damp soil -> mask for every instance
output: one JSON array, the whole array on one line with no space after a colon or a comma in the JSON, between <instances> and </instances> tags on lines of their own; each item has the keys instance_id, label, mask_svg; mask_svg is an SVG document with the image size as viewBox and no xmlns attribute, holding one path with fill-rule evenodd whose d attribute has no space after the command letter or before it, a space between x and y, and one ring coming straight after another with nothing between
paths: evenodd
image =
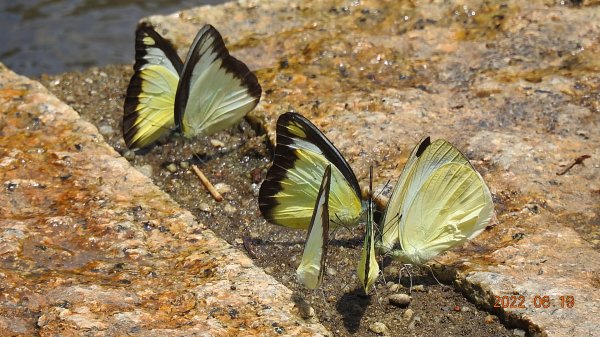
<instances>
[{"instance_id":1,"label":"damp soil","mask_svg":"<svg viewBox=\"0 0 600 337\"><path fill-rule=\"evenodd\" d=\"M451 286L438 284L428 269L412 269L413 288L410 304L403 308L389 304L388 296L398 293L408 294L409 278L405 276L398 281L399 264L385 262L384 273L369 296L364 295L356 277L356 268L361 246L362 225L351 229L340 229L334 233L330 243L327 268L322 291L305 290L295 281L295 270L300 260L306 233L285 228L267 223L259 213L257 200L258 190L269 166L272 149L265 135L256 131L261 128L244 121L238 126L211 136L185 140L174 133L143 154L135 154L126 148L121 132L122 107L129 79L132 74L131 66L108 66L80 72L41 77L40 81L58 97L78 111L83 118L96 125L106 141L183 207L192 212L198 220L232 245L250 256L255 263L292 290L300 312L308 313L307 306L314 308L314 317L306 319L319 321L336 336L379 336L374 327L383 322L390 336L511 336L516 332L503 326L495 316L471 303ZM223 202L216 202L203 186L192 170L190 165L196 165L224 196Z\"/></svg>"}]
</instances>

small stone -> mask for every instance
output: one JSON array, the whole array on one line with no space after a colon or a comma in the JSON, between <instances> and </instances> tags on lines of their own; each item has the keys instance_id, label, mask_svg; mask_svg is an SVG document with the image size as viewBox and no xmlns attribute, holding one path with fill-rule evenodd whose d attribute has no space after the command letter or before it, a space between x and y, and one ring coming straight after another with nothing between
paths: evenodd
<instances>
[{"instance_id":1,"label":"small stone","mask_svg":"<svg viewBox=\"0 0 600 337\"><path fill-rule=\"evenodd\" d=\"M177 168L176 164L172 163L169 164L165 167L167 171L172 172L170 173L174 173L177 172Z\"/></svg>"},{"instance_id":2,"label":"small stone","mask_svg":"<svg viewBox=\"0 0 600 337\"><path fill-rule=\"evenodd\" d=\"M494 315L488 315L484 318L484 322L487 324L491 324L495 322L494 321L498 318Z\"/></svg>"},{"instance_id":3,"label":"small stone","mask_svg":"<svg viewBox=\"0 0 600 337\"><path fill-rule=\"evenodd\" d=\"M513 332L513 336L522 337L524 337L526 334L527 333L523 330L519 329L514 329Z\"/></svg>"},{"instance_id":4,"label":"small stone","mask_svg":"<svg viewBox=\"0 0 600 337\"><path fill-rule=\"evenodd\" d=\"M135 167L139 172L148 177L152 177L153 173L153 169L151 165L143 165L141 166L137 166Z\"/></svg>"},{"instance_id":5,"label":"small stone","mask_svg":"<svg viewBox=\"0 0 600 337\"><path fill-rule=\"evenodd\" d=\"M395 306L403 308L407 307L410 304L411 298L409 295L405 294L393 294L389 296L388 295L388 299L389 303Z\"/></svg>"},{"instance_id":6,"label":"small stone","mask_svg":"<svg viewBox=\"0 0 600 337\"><path fill-rule=\"evenodd\" d=\"M204 203L200 203L198 207L201 211L208 213L210 213L212 209L208 203L202 202Z\"/></svg>"},{"instance_id":7,"label":"small stone","mask_svg":"<svg viewBox=\"0 0 600 337\"><path fill-rule=\"evenodd\" d=\"M226 204L223 208L223 210L225 213L232 214L236 212L237 210L237 208L236 208L230 204Z\"/></svg>"},{"instance_id":8,"label":"small stone","mask_svg":"<svg viewBox=\"0 0 600 337\"><path fill-rule=\"evenodd\" d=\"M302 319L307 320L314 317L315 315L315 311L313 307L308 305L298 306L300 316Z\"/></svg>"},{"instance_id":9,"label":"small stone","mask_svg":"<svg viewBox=\"0 0 600 337\"><path fill-rule=\"evenodd\" d=\"M398 291L401 287L401 285L396 283L391 283L393 284L389 285L388 286L389 291L394 293L398 292Z\"/></svg>"},{"instance_id":10,"label":"small stone","mask_svg":"<svg viewBox=\"0 0 600 337\"><path fill-rule=\"evenodd\" d=\"M227 184L223 183L216 183L214 186L218 193L223 194L227 193L231 191L231 187Z\"/></svg>"},{"instance_id":11,"label":"small stone","mask_svg":"<svg viewBox=\"0 0 600 337\"><path fill-rule=\"evenodd\" d=\"M370 323L369 328L371 331L380 335L389 335L389 331L387 327L384 323L380 322L375 322L371 324Z\"/></svg>"},{"instance_id":12,"label":"small stone","mask_svg":"<svg viewBox=\"0 0 600 337\"><path fill-rule=\"evenodd\" d=\"M422 285L417 285L412 287L412 291L423 292L425 292L425 288L424 285L420 284Z\"/></svg>"},{"instance_id":13,"label":"small stone","mask_svg":"<svg viewBox=\"0 0 600 337\"><path fill-rule=\"evenodd\" d=\"M190 168L190 163L187 161L183 161L179 163L179 165L182 169L186 169L186 170Z\"/></svg>"},{"instance_id":14,"label":"small stone","mask_svg":"<svg viewBox=\"0 0 600 337\"><path fill-rule=\"evenodd\" d=\"M225 143L219 140L215 139L211 139L210 142L212 146L217 147L224 147L225 145Z\"/></svg>"},{"instance_id":15,"label":"small stone","mask_svg":"<svg viewBox=\"0 0 600 337\"><path fill-rule=\"evenodd\" d=\"M415 328L416 324L420 322L420 316L414 316L412 320L410 322L407 327L408 329L413 330Z\"/></svg>"},{"instance_id":16,"label":"small stone","mask_svg":"<svg viewBox=\"0 0 600 337\"><path fill-rule=\"evenodd\" d=\"M469 312L471 310L468 306L465 306L461 307L461 312Z\"/></svg>"},{"instance_id":17,"label":"small stone","mask_svg":"<svg viewBox=\"0 0 600 337\"><path fill-rule=\"evenodd\" d=\"M126 159L131 161L132 160L135 158L135 152L131 150L127 150L123 153L123 157Z\"/></svg>"},{"instance_id":18,"label":"small stone","mask_svg":"<svg viewBox=\"0 0 600 337\"><path fill-rule=\"evenodd\" d=\"M103 135L104 136L109 136L113 134L114 133L114 129L109 125L104 124L104 125L99 126L99 130L98 128L99 133Z\"/></svg>"},{"instance_id":19,"label":"small stone","mask_svg":"<svg viewBox=\"0 0 600 337\"><path fill-rule=\"evenodd\" d=\"M410 309L406 309L402 316L402 319L407 322L409 322L412 318L414 316L414 312L413 310L409 308Z\"/></svg>"}]
</instances>

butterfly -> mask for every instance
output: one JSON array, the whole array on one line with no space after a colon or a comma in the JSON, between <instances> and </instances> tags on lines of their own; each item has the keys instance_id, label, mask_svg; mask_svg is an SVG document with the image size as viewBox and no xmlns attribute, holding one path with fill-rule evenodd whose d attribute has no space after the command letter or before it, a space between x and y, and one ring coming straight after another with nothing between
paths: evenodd
<instances>
[{"instance_id":1,"label":"butterfly","mask_svg":"<svg viewBox=\"0 0 600 337\"><path fill-rule=\"evenodd\" d=\"M383 253L406 264L421 265L454 246L471 239L480 234L487 226L492 216L493 206L491 194L482 177L473 167L465 156L450 143L441 139L432 142L427 137L422 139L412 151L389 200L382 219L383 230L381 240L378 247Z\"/></svg>"},{"instance_id":2,"label":"butterfly","mask_svg":"<svg viewBox=\"0 0 600 337\"><path fill-rule=\"evenodd\" d=\"M163 38L147 23L143 23L138 26L136 33L134 74L130 80L124 105L123 136L128 147L134 149L147 147L169 132L175 126L187 139L199 135L209 135L232 126L237 123L258 104L262 90L256 77L245 64L230 55L219 32L212 25L206 25L197 33L184 63L180 60L173 45Z\"/></svg>"},{"instance_id":3,"label":"butterfly","mask_svg":"<svg viewBox=\"0 0 600 337\"><path fill-rule=\"evenodd\" d=\"M366 294L367 293L378 277L380 269L375 254L375 232L373 216L374 207L373 206L372 184L373 178L373 169L371 166L370 171L369 199L367 205L367 219L365 231L365 235L361 252L361 256L359 262L357 270L359 280Z\"/></svg>"},{"instance_id":4,"label":"butterfly","mask_svg":"<svg viewBox=\"0 0 600 337\"><path fill-rule=\"evenodd\" d=\"M331 186L329 196L329 212L332 228L343 225L348 226L357 224L362 212L362 206L360 188L356 177L349 165L338 150L325 135L308 120L299 114L288 112L278 118L276 130L276 146L274 152L273 164L267 173L266 178L259 189L259 208L265 219L275 224L298 229L304 229L308 228L314 209L315 201L319 192L319 182L324 173L327 166L331 164Z\"/></svg>"},{"instance_id":5,"label":"butterfly","mask_svg":"<svg viewBox=\"0 0 600 337\"><path fill-rule=\"evenodd\" d=\"M329 199L331 176L331 165L327 165L322 180L317 197L309 227L301 262L296 271L298 281L307 288L312 289L316 289L321 285L323 277L327 255L329 228Z\"/></svg>"}]
</instances>

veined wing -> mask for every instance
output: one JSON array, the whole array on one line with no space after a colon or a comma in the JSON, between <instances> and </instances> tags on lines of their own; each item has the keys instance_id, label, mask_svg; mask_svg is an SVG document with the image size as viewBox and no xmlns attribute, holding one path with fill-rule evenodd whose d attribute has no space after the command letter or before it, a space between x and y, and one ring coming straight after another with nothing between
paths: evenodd
<instances>
[{"instance_id":1,"label":"veined wing","mask_svg":"<svg viewBox=\"0 0 600 337\"><path fill-rule=\"evenodd\" d=\"M255 75L251 72L245 64L230 55L219 32L212 25L205 25L198 33L187 56L175 100L175 121L177 126L182 132L184 136L190 138L197 135L208 135L235 125L250 111L258 104L262 90Z\"/></svg>"},{"instance_id":2,"label":"veined wing","mask_svg":"<svg viewBox=\"0 0 600 337\"><path fill-rule=\"evenodd\" d=\"M301 262L296 271L298 281L307 288L312 289L316 289L321 285L323 277L327 255L328 238L329 230L329 214L328 207L331 177L331 165L328 165L325 170L316 201L306 240Z\"/></svg>"},{"instance_id":3,"label":"veined wing","mask_svg":"<svg viewBox=\"0 0 600 337\"><path fill-rule=\"evenodd\" d=\"M482 178L470 165L451 162L443 165L430 175L415 194L415 197L409 200L400 222L402 251L393 251L391 255L405 263L422 264L450 248L476 236L482 232L490 221L493 210L493 204L489 190Z\"/></svg>"},{"instance_id":4,"label":"veined wing","mask_svg":"<svg viewBox=\"0 0 600 337\"><path fill-rule=\"evenodd\" d=\"M332 178L329 199L330 219L333 227L340 225L353 225L357 223L361 215L362 207L358 182L352 170L340 153L326 137L309 121L297 113L285 113L279 117L277 124L277 142L272 166L269 170L259 192L259 207L264 217L269 221L287 227L304 229L308 227L319 188L318 182L328 165L332 164L331 172Z\"/></svg>"},{"instance_id":5,"label":"veined wing","mask_svg":"<svg viewBox=\"0 0 600 337\"><path fill-rule=\"evenodd\" d=\"M373 171L371 166L370 175L370 193L367 208L367 220L364 240L358 267L358 277L367 295L369 290L376 280L379 275L379 266L376 260L375 249L375 238L374 231L372 189L372 181Z\"/></svg>"},{"instance_id":6,"label":"veined wing","mask_svg":"<svg viewBox=\"0 0 600 337\"><path fill-rule=\"evenodd\" d=\"M183 65L174 48L168 41L164 39L147 23L141 23L136 30L136 61L134 65L134 74L130 80L124 105L123 136L128 147L134 149L149 146L162 136L170 131L174 124L173 114L175 96L179 79L179 75L182 70Z\"/></svg>"},{"instance_id":7,"label":"veined wing","mask_svg":"<svg viewBox=\"0 0 600 337\"><path fill-rule=\"evenodd\" d=\"M470 166L468 159L450 143L442 139L439 139L431 143L429 137L425 137L415 146L410 155L391 196L382 219L383 228L381 244L380 248L386 253L399 247L393 247L401 243L401 235L400 220L406 211L408 206L407 201L412 200L424 181L436 170L444 164L453 162L463 164Z\"/></svg>"}]
</instances>

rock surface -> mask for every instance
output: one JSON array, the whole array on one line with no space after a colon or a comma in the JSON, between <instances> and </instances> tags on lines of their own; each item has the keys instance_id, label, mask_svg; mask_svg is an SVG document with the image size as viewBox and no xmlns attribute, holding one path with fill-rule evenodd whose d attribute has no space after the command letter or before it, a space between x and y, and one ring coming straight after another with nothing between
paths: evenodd
<instances>
[{"instance_id":1,"label":"rock surface","mask_svg":"<svg viewBox=\"0 0 600 337\"><path fill-rule=\"evenodd\" d=\"M187 46L204 20L228 23L218 27L228 38L228 45L257 72L265 94L251 118L264 124L272 140L277 115L293 109L312 119L344 154L363 183L371 162L376 165L380 185L396 179L410 149L423 135L447 139L465 152L490 186L496 204L497 224L462 250L454 250L438 260L447 267L436 268L446 279L450 279L474 301L492 310L510 325L525 326L530 332L557 336L596 335L597 324L583 317L600 316L600 131L599 104L600 68L600 8L595 1L569 2L535 1L492 1L332 2L244 1L226 4L222 13L213 17L211 8L200 8L165 17L153 17L148 19L181 46ZM500 308L493 308L497 299L524 296L520 308L500 303ZM561 175L557 175L583 155L592 156ZM561 298L574 297L575 305L568 308ZM544 296L549 296L548 309L543 307Z\"/></svg>"},{"instance_id":2,"label":"rock surface","mask_svg":"<svg viewBox=\"0 0 600 337\"><path fill-rule=\"evenodd\" d=\"M38 83L17 75L0 64L0 180L2 184L0 236L0 336L24 335L151 336L229 336L236 335L261 336L270 335L307 336L328 334L320 324L307 324L295 315L290 291L254 265L250 259L217 237L201 223L197 223L188 211L182 209L105 143L95 127L81 120L76 112L50 94Z\"/></svg>"}]
</instances>

